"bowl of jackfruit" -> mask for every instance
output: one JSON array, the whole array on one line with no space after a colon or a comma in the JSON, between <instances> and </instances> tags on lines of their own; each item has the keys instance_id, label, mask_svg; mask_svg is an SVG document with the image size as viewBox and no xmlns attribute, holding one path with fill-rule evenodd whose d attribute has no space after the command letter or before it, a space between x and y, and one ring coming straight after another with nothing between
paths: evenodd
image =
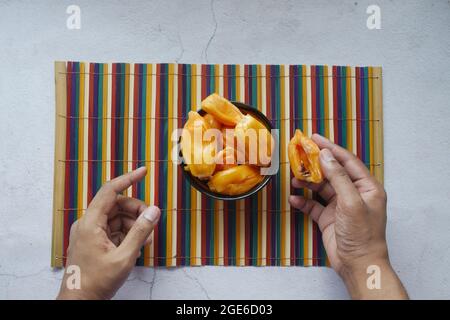
<instances>
[{"instance_id":1,"label":"bowl of jackfruit","mask_svg":"<svg viewBox=\"0 0 450 320\"><path fill-rule=\"evenodd\" d=\"M275 142L271 133L272 125L265 115L254 107L238 102L230 101L214 93L201 101L201 108L196 111L190 111L181 132L180 147L181 164L185 177L193 187L202 193L219 200L237 200L246 198L258 192L268 183L271 177L269 168L271 163Z\"/></svg>"}]
</instances>

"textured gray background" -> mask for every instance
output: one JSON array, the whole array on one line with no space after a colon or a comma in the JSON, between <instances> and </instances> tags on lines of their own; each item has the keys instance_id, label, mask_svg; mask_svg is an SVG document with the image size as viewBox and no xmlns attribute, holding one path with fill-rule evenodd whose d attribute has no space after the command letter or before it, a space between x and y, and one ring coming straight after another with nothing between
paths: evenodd
<instances>
[{"instance_id":1,"label":"textured gray background","mask_svg":"<svg viewBox=\"0 0 450 320\"><path fill-rule=\"evenodd\" d=\"M392 263L413 298L450 298L449 266L450 262L450 165L450 102L450 1L383 0L359 1L241 1L84 1L0 1L0 298L54 298L57 292L62 272L49 269L50 259L54 132L54 88L53 61L61 60L145 62L226 63L288 63L356 65L382 65L384 70L385 169L389 206L388 238ZM137 268L118 294L117 298L259 298L263 299L292 298L348 298L344 286L332 270L325 268L269 268L198 267L167 270ZM79 4L82 12L82 30L67 30L65 8L71 4ZM382 30L367 30L365 10L369 4L379 4L382 15Z\"/></svg>"}]
</instances>

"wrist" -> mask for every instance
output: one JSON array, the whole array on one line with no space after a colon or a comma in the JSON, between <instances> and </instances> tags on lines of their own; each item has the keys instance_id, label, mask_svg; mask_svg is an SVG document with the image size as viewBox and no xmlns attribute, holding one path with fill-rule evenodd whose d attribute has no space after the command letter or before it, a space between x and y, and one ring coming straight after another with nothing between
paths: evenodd
<instances>
[{"instance_id":1,"label":"wrist","mask_svg":"<svg viewBox=\"0 0 450 320\"><path fill-rule=\"evenodd\" d=\"M80 290L60 290L60 291L56 299L59 300L90 300L90 299L84 292L80 292Z\"/></svg>"},{"instance_id":2,"label":"wrist","mask_svg":"<svg viewBox=\"0 0 450 320\"><path fill-rule=\"evenodd\" d=\"M386 257L361 257L363 258L356 259L349 264L346 264L341 270L340 275L344 282L345 283L360 282L364 279L367 279L367 270L372 266L378 267L381 269L387 270L391 269L391 265L389 259Z\"/></svg>"},{"instance_id":3,"label":"wrist","mask_svg":"<svg viewBox=\"0 0 450 320\"><path fill-rule=\"evenodd\" d=\"M388 256L384 257L368 257L357 261L349 267L345 268L342 273L341 276L345 284L352 299L403 299L408 298L406 292L391 265Z\"/></svg>"},{"instance_id":4,"label":"wrist","mask_svg":"<svg viewBox=\"0 0 450 320\"><path fill-rule=\"evenodd\" d=\"M70 289L64 286L62 286L58 295L56 298L58 300L101 300L103 299L99 296L89 291L81 289Z\"/></svg>"},{"instance_id":5,"label":"wrist","mask_svg":"<svg viewBox=\"0 0 450 320\"><path fill-rule=\"evenodd\" d=\"M371 270L377 270L374 272L380 272L380 274L387 272L391 272L392 269L389 260L385 258L377 259L364 258L366 259L361 259L344 268L341 274L341 276L345 284L350 295L354 299L364 299L367 293L370 289L368 287L367 282L371 272Z\"/></svg>"}]
</instances>

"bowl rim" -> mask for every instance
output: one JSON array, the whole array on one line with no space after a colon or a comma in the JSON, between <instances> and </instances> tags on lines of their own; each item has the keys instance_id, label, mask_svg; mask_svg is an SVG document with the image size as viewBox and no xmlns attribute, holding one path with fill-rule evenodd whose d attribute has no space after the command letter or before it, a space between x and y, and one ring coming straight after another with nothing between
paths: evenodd
<instances>
[{"instance_id":1,"label":"bowl rim","mask_svg":"<svg viewBox=\"0 0 450 320\"><path fill-rule=\"evenodd\" d=\"M183 157L183 161L178 165L182 166L183 176L188 180L189 184L201 193L218 200L230 201L234 201L243 199L251 196L255 194L265 187L273 176L274 175L266 175L260 183L245 193L236 196L226 195L211 191L208 187L204 187L204 183L201 183L200 179L193 176L189 171L185 170L185 165ZM241 110L245 111L246 114L250 113L257 116L258 120L262 120L262 121L266 126L270 130L274 128L268 118L260 111L254 107L244 103L237 101L229 101ZM199 109L195 111L197 111L202 116L206 114L205 110ZM180 156L182 157L181 149L180 151Z\"/></svg>"}]
</instances>

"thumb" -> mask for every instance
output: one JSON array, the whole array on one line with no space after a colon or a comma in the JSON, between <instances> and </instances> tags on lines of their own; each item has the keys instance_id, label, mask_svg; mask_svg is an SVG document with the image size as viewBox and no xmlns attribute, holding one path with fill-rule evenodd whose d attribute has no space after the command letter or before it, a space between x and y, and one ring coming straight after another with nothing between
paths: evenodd
<instances>
[{"instance_id":1,"label":"thumb","mask_svg":"<svg viewBox=\"0 0 450 320\"><path fill-rule=\"evenodd\" d=\"M344 167L336 160L333 154L330 150L326 149L322 149L320 152L320 160L321 168L325 176L335 191L337 195L339 200L346 204L355 203L359 203L361 200L359 193L356 188L346 171Z\"/></svg>"},{"instance_id":2,"label":"thumb","mask_svg":"<svg viewBox=\"0 0 450 320\"><path fill-rule=\"evenodd\" d=\"M157 206L152 206L145 209L140 215L135 222L118 248L120 256L127 256L131 255L133 258L137 258L142 247L158 222L160 217L160 210Z\"/></svg>"}]
</instances>

